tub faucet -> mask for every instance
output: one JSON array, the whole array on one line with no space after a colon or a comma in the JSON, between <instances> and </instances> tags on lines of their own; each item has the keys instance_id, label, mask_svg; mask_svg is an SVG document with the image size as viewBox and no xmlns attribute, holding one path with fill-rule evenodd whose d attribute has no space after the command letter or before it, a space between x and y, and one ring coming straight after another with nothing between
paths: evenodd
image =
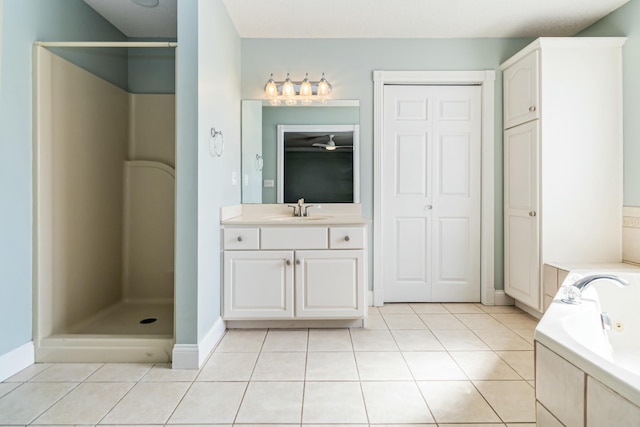
<instances>
[{"instance_id":1,"label":"tub faucet","mask_svg":"<svg viewBox=\"0 0 640 427\"><path fill-rule=\"evenodd\" d=\"M599 280L613 281L621 287L628 286L629 282L622 278L614 275L606 274L597 274L584 277L572 284L565 287L565 297L561 299L563 303L572 304L580 304L582 292L592 283Z\"/></svg>"}]
</instances>

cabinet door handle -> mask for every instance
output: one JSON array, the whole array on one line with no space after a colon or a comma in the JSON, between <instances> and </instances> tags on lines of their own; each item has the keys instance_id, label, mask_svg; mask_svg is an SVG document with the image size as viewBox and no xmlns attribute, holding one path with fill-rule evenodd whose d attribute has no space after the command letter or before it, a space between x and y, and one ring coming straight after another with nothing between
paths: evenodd
<instances>
[{"instance_id":1,"label":"cabinet door handle","mask_svg":"<svg viewBox=\"0 0 640 427\"><path fill-rule=\"evenodd\" d=\"M532 113L536 111L536 107L534 106L530 106L529 108L529 112L533 112Z\"/></svg>"},{"instance_id":2,"label":"cabinet door handle","mask_svg":"<svg viewBox=\"0 0 640 427\"><path fill-rule=\"evenodd\" d=\"M296 265L300 265L301 263L300 259L296 259L296 262L295 260Z\"/></svg>"},{"instance_id":3,"label":"cabinet door handle","mask_svg":"<svg viewBox=\"0 0 640 427\"><path fill-rule=\"evenodd\" d=\"M237 239L238 242L242 242L243 241L242 236L238 236Z\"/></svg>"},{"instance_id":4,"label":"cabinet door handle","mask_svg":"<svg viewBox=\"0 0 640 427\"><path fill-rule=\"evenodd\" d=\"M344 237L344 240L347 242L351 241L350 240L350 238L348 235Z\"/></svg>"},{"instance_id":5,"label":"cabinet door handle","mask_svg":"<svg viewBox=\"0 0 640 427\"><path fill-rule=\"evenodd\" d=\"M529 214L530 217L534 217L536 216L536 212L534 211L530 211Z\"/></svg>"},{"instance_id":6,"label":"cabinet door handle","mask_svg":"<svg viewBox=\"0 0 640 427\"><path fill-rule=\"evenodd\" d=\"M291 262L288 258L286 261L286 265L289 266L291 265Z\"/></svg>"}]
</instances>

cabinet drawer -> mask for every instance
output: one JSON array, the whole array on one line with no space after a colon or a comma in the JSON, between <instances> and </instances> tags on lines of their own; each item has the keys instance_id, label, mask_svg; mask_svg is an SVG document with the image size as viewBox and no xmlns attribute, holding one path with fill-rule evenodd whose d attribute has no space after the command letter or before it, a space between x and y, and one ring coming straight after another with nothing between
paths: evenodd
<instances>
[{"instance_id":1,"label":"cabinet drawer","mask_svg":"<svg viewBox=\"0 0 640 427\"><path fill-rule=\"evenodd\" d=\"M328 229L325 227L276 227L272 228L264 227L261 230L261 249L328 249Z\"/></svg>"},{"instance_id":2,"label":"cabinet drawer","mask_svg":"<svg viewBox=\"0 0 640 427\"><path fill-rule=\"evenodd\" d=\"M223 228L224 242L223 244L224 250L238 250L259 249L259 228Z\"/></svg>"},{"instance_id":3,"label":"cabinet drawer","mask_svg":"<svg viewBox=\"0 0 640 427\"><path fill-rule=\"evenodd\" d=\"M329 231L330 238L329 243L329 249L357 249L364 248L365 240L365 228L361 227L331 227Z\"/></svg>"}]
</instances>

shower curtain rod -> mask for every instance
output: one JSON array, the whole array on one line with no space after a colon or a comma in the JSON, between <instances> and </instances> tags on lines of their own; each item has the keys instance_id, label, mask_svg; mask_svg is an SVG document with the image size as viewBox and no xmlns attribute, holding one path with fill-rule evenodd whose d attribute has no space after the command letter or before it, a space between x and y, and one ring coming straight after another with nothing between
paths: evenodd
<instances>
[{"instance_id":1,"label":"shower curtain rod","mask_svg":"<svg viewBox=\"0 0 640 427\"><path fill-rule=\"evenodd\" d=\"M178 46L177 42L50 42L36 41L35 45L46 47L84 47L107 48L134 48L138 47L153 48L157 47L170 48L174 48Z\"/></svg>"}]
</instances>

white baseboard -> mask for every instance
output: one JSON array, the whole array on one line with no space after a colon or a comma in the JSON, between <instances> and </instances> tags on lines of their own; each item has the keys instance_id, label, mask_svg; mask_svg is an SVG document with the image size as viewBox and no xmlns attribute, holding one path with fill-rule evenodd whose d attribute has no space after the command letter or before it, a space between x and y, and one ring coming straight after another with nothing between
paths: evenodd
<instances>
[{"instance_id":1,"label":"white baseboard","mask_svg":"<svg viewBox=\"0 0 640 427\"><path fill-rule=\"evenodd\" d=\"M199 344L175 344L172 353L172 369L199 369L204 363L210 353L225 333L226 329L225 322L219 317L212 327Z\"/></svg>"},{"instance_id":2,"label":"white baseboard","mask_svg":"<svg viewBox=\"0 0 640 427\"><path fill-rule=\"evenodd\" d=\"M515 300L507 295L506 294L503 290L495 290L494 293L494 305L513 305L515 304Z\"/></svg>"},{"instance_id":3,"label":"white baseboard","mask_svg":"<svg viewBox=\"0 0 640 427\"><path fill-rule=\"evenodd\" d=\"M33 342L29 342L5 354L0 356L0 382L3 381L35 363L35 351Z\"/></svg>"}]
</instances>

